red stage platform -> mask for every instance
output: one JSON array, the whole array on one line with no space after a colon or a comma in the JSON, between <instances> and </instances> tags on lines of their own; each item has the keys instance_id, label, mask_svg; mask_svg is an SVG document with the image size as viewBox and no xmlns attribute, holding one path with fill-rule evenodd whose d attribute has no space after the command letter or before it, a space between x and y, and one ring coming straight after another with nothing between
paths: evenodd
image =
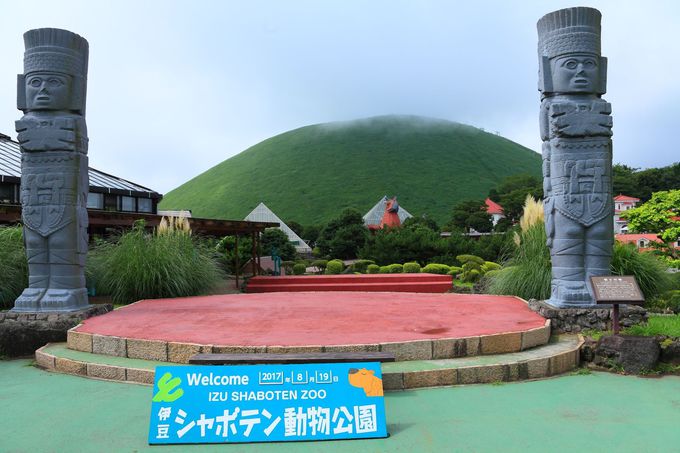
<instances>
[{"instance_id":1,"label":"red stage platform","mask_svg":"<svg viewBox=\"0 0 680 453\"><path fill-rule=\"evenodd\" d=\"M87 319L74 332L122 338L188 343L203 345L249 346L285 346L376 345L395 342L459 338L527 331L544 327L546 321L528 308L525 302L515 297L483 295L351 292L323 293L298 293L239 294L169 299L144 300L98 317Z\"/></svg>"},{"instance_id":2,"label":"red stage platform","mask_svg":"<svg viewBox=\"0 0 680 453\"><path fill-rule=\"evenodd\" d=\"M284 276L257 276L250 279L245 292L251 293L305 291L350 291L373 292L406 292L429 293L445 293L452 289L452 276L426 273L416 274L352 274L330 275Z\"/></svg>"}]
</instances>

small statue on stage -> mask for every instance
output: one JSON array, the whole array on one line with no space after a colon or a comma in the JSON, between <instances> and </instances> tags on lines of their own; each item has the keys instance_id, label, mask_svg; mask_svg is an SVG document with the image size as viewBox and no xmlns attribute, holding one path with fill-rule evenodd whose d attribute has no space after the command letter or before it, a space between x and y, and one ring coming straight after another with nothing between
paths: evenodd
<instances>
[{"instance_id":1,"label":"small statue on stage","mask_svg":"<svg viewBox=\"0 0 680 453\"><path fill-rule=\"evenodd\" d=\"M88 217L86 206L88 191L88 140L85 118L88 42L77 34L64 30L47 28L28 31L25 35L24 73L18 76L18 108L26 114L15 124L22 153L21 203L24 234L29 270L29 285L17 299L13 310L22 312L59 311L74 311L89 307L84 272L88 242L87 235Z\"/></svg>"},{"instance_id":2,"label":"small statue on stage","mask_svg":"<svg viewBox=\"0 0 680 453\"><path fill-rule=\"evenodd\" d=\"M538 21L539 90L541 94L540 125L542 144L545 205L545 224L552 264L551 296L547 303L557 307L571 307L592 306L594 302L589 276L609 275L613 243L612 158L612 122L610 104L600 97L606 92L607 59L601 56L600 33L601 12L591 8L578 7L560 10L547 14Z\"/></svg>"}]
</instances>

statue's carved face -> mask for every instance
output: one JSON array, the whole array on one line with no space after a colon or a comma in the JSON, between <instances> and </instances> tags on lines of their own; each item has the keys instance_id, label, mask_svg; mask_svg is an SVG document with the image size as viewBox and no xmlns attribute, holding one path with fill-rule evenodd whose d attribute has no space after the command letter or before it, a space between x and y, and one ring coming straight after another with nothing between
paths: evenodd
<instances>
[{"instance_id":1,"label":"statue's carved face","mask_svg":"<svg viewBox=\"0 0 680 453\"><path fill-rule=\"evenodd\" d=\"M583 54L569 54L571 55L562 56L551 59L551 63L552 87L554 92L567 93L593 93L597 91L599 80L599 59L593 55Z\"/></svg>"},{"instance_id":2,"label":"statue's carved face","mask_svg":"<svg viewBox=\"0 0 680 453\"><path fill-rule=\"evenodd\" d=\"M26 84L26 100L28 110L68 110L70 105L72 89L72 82L71 77L61 74L47 72L31 73L25 78Z\"/></svg>"}]
</instances>

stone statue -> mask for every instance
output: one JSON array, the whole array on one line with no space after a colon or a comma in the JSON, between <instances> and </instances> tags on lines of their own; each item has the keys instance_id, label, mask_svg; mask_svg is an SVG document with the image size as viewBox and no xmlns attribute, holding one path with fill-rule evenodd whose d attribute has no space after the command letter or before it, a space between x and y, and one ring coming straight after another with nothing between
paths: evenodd
<instances>
[{"instance_id":1,"label":"stone statue","mask_svg":"<svg viewBox=\"0 0 680 453\"><path fill-rule=\"evenodd\" d=\"M18 76L17 105L25 114L16 124L22 155L21 195L23 230L29 268L29 285L16 300L14 310L24 312L49 311L74 311L88 307L84 270L87 251L87 236L88 216L86 208L88 189L88 142L85 118L86 84L88 61L88 42L77 34L64 30L45 28L25 32L24 74Z\"/></svg>"},{"instance_id":2,"label":"stone statue","mask_svg":"<svg viewBox=\"0 0 680 453\"><path fill-rule=\"evenodd\" d=\"M564 9L547 14L538 21L539 90L541 94L540 127L542 146L545 205L545 223L552 264L551 296L547 303L557 307L580 307L594 304L589 276L609 275L613 243L612 158L612 129L611 106L600 97L606 92L606 76L607 60L600 54L600 12L591 8L577 7Z\"/></svg>"}]
</instances>

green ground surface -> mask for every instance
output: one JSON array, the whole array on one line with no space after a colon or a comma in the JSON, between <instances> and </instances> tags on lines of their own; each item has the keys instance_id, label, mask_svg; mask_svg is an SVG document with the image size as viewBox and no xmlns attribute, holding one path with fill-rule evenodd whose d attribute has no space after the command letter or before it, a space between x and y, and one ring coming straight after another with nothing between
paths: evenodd
<instances>
[{"instance_id":1,"label":"green ground surface","mask_svg":"<svg viewBox=\"0 0 680 453\"><path fill-rule=\"evenodd\" d=\"M540 381L495 385L464 386L388 393L386 397L388 427L391 437L386 439L326 442L149 447L146 443L152 387L92 380L46 372L31 366L29 360L0 361L0 451L19 452L100 452L173 451L296 452L300 451L357 452L539 451L544 452L578 451L657 452L680 451L680 376L649 379L608 374L576 375Z\"/></svg>"}]
</instances>

